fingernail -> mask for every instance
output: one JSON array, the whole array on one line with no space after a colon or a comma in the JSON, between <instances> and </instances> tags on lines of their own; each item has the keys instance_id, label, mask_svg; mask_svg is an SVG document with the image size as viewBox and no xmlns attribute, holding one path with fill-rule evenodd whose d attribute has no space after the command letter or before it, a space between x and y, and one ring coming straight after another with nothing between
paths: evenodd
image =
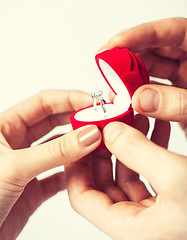
<instances>
[{"instance_id":1,"label":"fingernail","mask_svg":"<svg viewBox=\"0 0 187 240\"><path fill-rule=\"evenodd\" d=\"M82 146L87 147L98 141L100 138L100 133L97 127L95 126L88 126L79 133L79 141Z\"/></svg>"},{"instance_id":2,"label":"fingernail","mask_svg":"<svg viewBox=\"0 0 187 240\"><path fill-rule=\"evenodd\" d=\"M139 102L141 109L145 112L153 112L157 111L159 107L160 99L159 93L156 90L148 88L146 89L140 94L139 98Z\"/></svg>"},{"instance_id":3,"label":"fingernail","mask_svg":"<svg viewBox=\"0 0 187 240\"><path fill-rule=\"evenodd\" d=\"M108 124L104 129L103 133L104 135L104 139L105 143L110 144L112 144L124 129L124 125L123 125L120 123L115 122Z\"/></svg>"}]
</instances>

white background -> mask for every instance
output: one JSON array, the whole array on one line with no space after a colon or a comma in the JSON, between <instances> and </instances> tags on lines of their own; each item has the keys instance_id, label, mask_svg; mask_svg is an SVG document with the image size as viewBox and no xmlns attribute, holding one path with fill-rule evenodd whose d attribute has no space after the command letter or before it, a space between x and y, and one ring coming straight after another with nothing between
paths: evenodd
<instances>
[{"instance_id":1,"label":"white background","mask_svg":"<svg viewBox=\"0 0 187 240\"><path fill-rule=\"evenodd\" d=\"M158 0L154 1L148 0L92 0L69 0L65 1L61 0L34 0L30 1L26 0L0 0L0 112L40 91L46 89L80 89L90 92L91 90L100 88L104 83L94 61L94 56L98 48L102 45L113 35L119 31L133 26L137 24L162 18L180 16L186 17L187 4L187 0ZM46 202L36 211L17 240L25 240L42 239L49 240L72 239L91 240L110 239L77 214L70 208L66 192L58 194ZM186 154L186 141L183 133L176 124L172 124L172 132L169 149L173 151L182 154Z\"/></svg>"}]
</instances>

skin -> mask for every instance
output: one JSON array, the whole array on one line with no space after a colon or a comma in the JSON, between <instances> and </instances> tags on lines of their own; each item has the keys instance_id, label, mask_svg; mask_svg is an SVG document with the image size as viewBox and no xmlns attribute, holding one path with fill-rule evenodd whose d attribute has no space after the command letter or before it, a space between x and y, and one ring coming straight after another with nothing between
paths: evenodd
<instances>
[{"instance_id":1,"label":"skin","mask_svg":"<svg viewBox=\"0 0 187 240\"><path fill-rule=\"evenodd\" d=\"M69 117L72 112L86 106L91 103L91 97L85 93L77 91L62 91L45 91L21 103L0 115L0 239L9 240L15 239L21 231L34 211L45 201L60 191L66 188L65 176L63 172L52 176L43 180L39 181L35 178L38 174L55 167L75 161L90 153L100 144L101 138L100 132L95 126L95 130L98 134L98 139L90 145L84 146L80 140L80 134L89 128L89 126L81 128L76 131L72 131L63 136L54 139L37 146L31 146L31 144L45 135L58 125L63 125L69 123Z\"/></svg>"},{"instance_id":2,"label":"skin","mask_svg":"<svg viewBox=\"0 0 187 240\"><path fill-rule=\"evenodd\" d=\"M181 123L184 129L186 129L187 123L187 52L187 20L183 18L178 18L174 19L166 19L154 22L143 24L122 32L112 38L100 51L112 48L117 46L121 48L126 47L135 52L142 58L151 76L162 78L164 84L164 79L168 79L172 82L173 86L164 86L152 84L140 87L135 93L132 100L134 109L144 115L157 118L151 139L149 141L145 136L148 130L147 119L140 115L136 117L135 129L123 123L115 122L108 124L103 131L103 138L108 151L102 152L94 152L88 156L77 162L70 164L66 167L68 190L71 203L73 209L83 216L113 239L120 240L124 239L133 240L166 240L187 239L187 162L187 158L173 153L166 150L169 139L169 127L168 120L177 121ZM145 89L150 89L156 91L158 95L156 107L151 111L147 111L151 107L145 104L152 98L151 94L145 94L143 100L142 95ZM139 173L147 179L154 190L155 196L151 196L144 185L139 179ZM116 170L115 178L113 175L111 157L111 153L117 157ZM145 110L141 107L144 106Z\"/></svg>"},{"instance_id":3,"label":"skin","mask_svg":"<svg viewBox=\"0 0 187 240\"><path fill-rule=\"evenodd\" d=\"M133 108L138 112L144 115L153 117L158 119L165 120L178 121L186 132L187 130L187 86L187 22L187 18L170 18L139 25L128 30L125 30L116 35L105 44L99 51L102 51L110 49L114 47L124 48L125 47L139 55L139 56L145 64L150 76L162 79L162 84L165 84L165 79L169 79L173 87L156 85L155 84L145 85L139 88L135 93L132 100ZM152 89L158 91L160 98L160 104L158 110L153 112L148 112L143 110L140 105L140 94L146 89Z\"/></svg>"}]
</instances>

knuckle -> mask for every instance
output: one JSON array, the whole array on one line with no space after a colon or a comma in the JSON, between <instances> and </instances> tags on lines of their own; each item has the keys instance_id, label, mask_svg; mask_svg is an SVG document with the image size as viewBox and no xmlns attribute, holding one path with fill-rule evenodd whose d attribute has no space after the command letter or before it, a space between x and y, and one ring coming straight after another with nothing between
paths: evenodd
<instances>
[{"instance_id":1,"label":"knuckle","mask_svg":"<svg viewBox=\"0 0 187 240\"><path fill-rule=\"evenodd\" d=\"M50 90L43 90L39 92L35 95L42 101L46 98L46 94L47 96L50 92Z\"/></svg>"},{"instance_id":2,"label":"knuckle","mask_svg":"<svg viewBox=\"0 0 187 240\"><path fill-rule=\"evenodd\" d=\"M52 90L42 90L37 94L42 97L49 94L51 91Z\"/></svg>"},{"instance_id":3,"label":"knuckle","mask_svg":"<svg viewBox=\"0 0 187 240\"><path fill-rule=\"evenodd\" d=\"M165 86L159 89L161 94L161 99L159 108L158 113L159 114L165 118L165 120L172 121L180 121L185 122L187 119L187 90L183 89L176 88L172 87L167 87Z\"/></svg>"},{"instance_id":4,"label":"knuckle","mask_svg":"<svg viewBox=\"0 0 187 240\"><path fill-rule=\"evenodd\" d=\"M68 189L68 194L70 202L70 204L73 210L79 214L81 213L81 205L82 205L81 203L83 202L82 195L81 193L76 190L78 189L74 189L70 191Z\"/></svg>"},{"instance_id":5,"label":"knuckle","mask_svg":"<svg viewBox=\"0 0 187 240\"><path fill-rule=\"evenodd\" d=\"M48 116L52 114L53 112L53 110L49 101L48 100L48 96L50 96L52 92L51 90L44 90L40 92L39 91L38 96L39 100L41 105L43 109L43 112Z\"/></svg>"},{"instance_id":6,"label":"knuckle","mask_svg":"<svg viewBox=\"0 0 187 240\"><path fill-rule=\"evenodd\" d=\"M70 199L70 204L72 208L75 212L79 213L80 210L79 209L77 205L78 205L76 199Z\"/></svg>"},{"instance_id":7,"label":"knuckle","mask_svg":"<svg viewBox=\"0 0 187 240\"><path fill-rule=\"evenodd\" d=\"M121 34L117 34L115 35L109 40L108 44L111 48L115 47L119 45L122 39L122 38Z\"/></svg>"},{"instance_id":8,"label":"knuckle","mask_svg":"<svg viewBox=\"0 0 187 240\"><path fill-rule=\"evenodd\" d=\"M165 179L165 194L175 201L177 201L181 199L187 199L187 185L185 184L184 184L187 180L187 161L186 163L187 158L185 156L181 156L174 153L168 153L170 167L168 168L164 168L166 169L164 173Z\"/></svg>"},{"instance_id":9,"label":"knuckle","mask_svg":"<svg viewBox=\"0 0 187 240\"><path fill-rule=\"evenodd\" d=\"M1 185L0 183L1 192L3 189L4 194L7 195L7 194L12 197L16 197L22 193L28 181L22 173L20 169L21 169L19 163L19 156L16 152L12 150L11 153L6 154L2 157L1 158L1 163L3 166L2 170L0 172L1 180Z\"/></svg>"},{"instance_id":10,"label":"knuckle","mask_svg":"<svg viewBox=\"0 0 187 240\"><path fill-rule=\"evenodd\" d=\"M176 103L177 103L175 110L177 117L178 115L178 120L187 120L187 95L186 91L178 91L177 94L177 99Z\"/></svg>"},{"instance_id":11,"label":"knuckle","mask_svg":"<svg viewBox=\"0 0 187 240\"><path fill-rule=\"evenodd\" d=\"M119 145L122 145L121 149L123 149L122 153L124 158L125 158L125 163L131 167L134 161L137 157L137 151L134 150L137 149L138 149L140 155L141 150L142 151L144 145L145 145L142 137L146 138L145 137L142 133L136 130L133 129L129 131L125 131L125 134L121 135L121 137L119 136L116 150L118 153L119 147ZM119 158L120 160L120 157Z\"/></svg>"},{"instance_id":12,"label":"knuckle","mask_svg":"<svg viewBox=\"0 0 187 240\"><path fill-rule=\"evenodd\" d=\"M65 164L67 162L70 155L70 151L69 146L65 137L64 136L58 139L56 139L50 142L48 146L49 150L50 153L53 158L57 158L58 159Z\"/></svg>"},{"instance_id":13,"label":"knuckle","mask_svg":"<svg viewBox=\"0 0 187 240\"><path fill-rule=\"evenodd\" d=\"M61 122L60 121L57 117L51 116L49 116L48 119L49 125L50 125L52 129L56 127L56 126L60 126Z\"/></svg>"},{"instance_id":14,"label":"knuckle","mask_svg":"<svg viewBox=\"0 0 187 240\"><path fill-rule=\"evenodd\" d=\"M3 190L3 195L5 196L18 197L23 191L26 185L26 183L20 179L15 177L10 177L10 176L5 179L1 179L1 185L0 190L1 188L1 194Z\"/></svg>"}]
</instances>

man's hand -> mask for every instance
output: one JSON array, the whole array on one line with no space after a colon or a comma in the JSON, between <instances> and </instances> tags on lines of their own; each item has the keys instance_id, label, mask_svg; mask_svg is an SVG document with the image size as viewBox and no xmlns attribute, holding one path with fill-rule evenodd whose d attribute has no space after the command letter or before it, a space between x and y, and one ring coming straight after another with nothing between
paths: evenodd
<instances>
[{"instance_id":1,"label":"man's hand","mask_svg":"<svg viewBox=\"0 0 187 240\"><path fill-rule=\"evenodd\" d=\"M67 172L68 191L73 209L86 218L97 227L106 233L113 239L121 240L126 239L147 240L170 239L187 239L187 230L186 226L187 220L187 184L187 160L186 158L167 151L162 147L167 147L169 136L169 127L168 123L159 120L156 124L152 136L152 141L148 140L141 132L127 125L117 122L111 123L104 128L104 141L109 151L115 155L119 161L117 163L115 176L114 178L112 164L109 152L96 152L80 161L71 164L66 168ZM139 179L139 174L143 175L150 183L156 194L154 197L150 195L145 186ZM135 126L146 134L147 123L143 117L139 118ZM151 141L157 142L160 146L157 145Z\"/></svg>"},{"instance_id":2,"label":"man's hand","mask_svg":"<svg viewBox=\"0 0 187 240\"><path fill-rule=\"evenodd\" d=\"M178 121L187 134L187 66L187 18L171 18L143 24L121 32L108 41L100 50L101 51L115 47L125 48L125 47L139 55L139 56L145 64L151 76L163 79L162 83L164 84L166 79L170 80L173 86L173 87L156 85L155 84L145 85L139 88L135 93L132 100L133 108L139 113L159 119L165 120Z\"/></svg>"},{"instance_id":3,"label":"man's hand","mask_svg":"<svg viewBox=\"0 0 187 240\"><path fill-rule=\"evenodd\" d=\"M144 118L135 121L135 126L139 131L122 123L111 123L105 127L103 134L104 141L109 151L117 157L116 172L114 178L112 164L109 153L92 154L88 157L75 163L70 164L67 168L68 191L73 208L96 226L114 239L158 240L167 239L187 239L187 184L187 161L186 157L174 154L166 150L169 138L169 124L163 120L179 121L182 125L185 131L187 131L187 89L187 20L183 18L176 18L174 19L167 19L143 24L122 32L113 37L100 51L106 50L115 47L123 48L125 47L139 55L145 64L151 76L170 80L173 86L163 86L152 84L142 86L135 93L132 100L132 103L135 110L145 115L157 118L151 139L153 141L148 140L144 135L148 128ZM143 175L150 183L156 194L153 198L144 185L139 179L139 174Z\"/></svg>"}]
</instances>

